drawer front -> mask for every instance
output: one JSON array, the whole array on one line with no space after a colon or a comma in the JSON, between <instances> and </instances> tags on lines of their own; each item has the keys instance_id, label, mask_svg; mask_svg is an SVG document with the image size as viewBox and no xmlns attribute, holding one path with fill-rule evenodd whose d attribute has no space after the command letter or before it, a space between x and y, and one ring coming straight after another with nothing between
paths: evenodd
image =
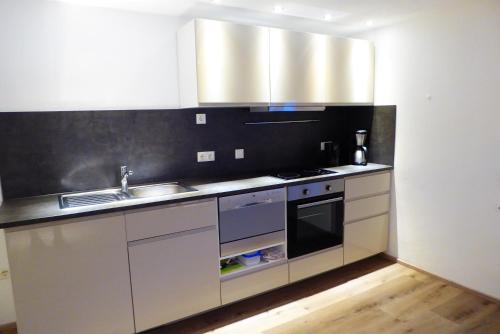
<instances>
[{"instance_id":1,"label":"drawer front","mask_svg":"<svg viewBox=\"0 0 500 334\"><path fill-rule=\"evenodd\" d=\"M390 171L385 173L346 179L345 184L345 196L346 200L349 200L361 197L364 197L372 195L379 194L390 191Z\"/></svg>"},{"instance_id":2,"label":"drawer front","mask_svg":"<svg viewBox=\"0 0 500 334\"><path fill-rule=\"evenodd\" d=\"M323 252L304 258L289 262L290 282L294 282L300 280L319 274L326 271L334 269L343 265L343 247L339 247L334 249Z\"/></svg>"},{"instance_id":3,"label":"drawer front","mask_svg":"<svg viewBox=\"0 0 500 334\"><path fill-rule=\"evenodd\" d=\"M381 195L348 202L345 203L345 222L348 222L362 219L382 214L388 212L390 207L390 195L388 194Z\"/></svg>"},{"instance_id":4,"label":"drawer front","mask_svg":"<svg viewBox=\"0 0 500 334\"><path fill-rule=\"evenodd\" d=\"M207 226L213 226L217 225L217 200L214 198L207 200L195 201L138 210L131 213L126 213L125 216L127 236L128 241L138 240L168 234L190 230Z\"/></svg>"},{"instance_id":5,"label":"drawer front","mask_svg":"<svg viewBox=\"0 0 500 334\"><path fill-rule=\"evenodd\" d=\"M359 221L345 225L344 230L344 263L347 264L360 260L384 251L387 249L389 216L387 214L379 216L364 220Z\"/></svg>"},{"instance_id":6,"label":"drawer front","mask_svg":"<svg viewBox=\"0 0 500 334\"><path fill-rule=\"evenodd\" d=\"M282 286L288 284L288 264L283 264L278 266L267 269L229 280L221 282L221 292L222 304L226 304Z\"/></svg>"}]
</instances>

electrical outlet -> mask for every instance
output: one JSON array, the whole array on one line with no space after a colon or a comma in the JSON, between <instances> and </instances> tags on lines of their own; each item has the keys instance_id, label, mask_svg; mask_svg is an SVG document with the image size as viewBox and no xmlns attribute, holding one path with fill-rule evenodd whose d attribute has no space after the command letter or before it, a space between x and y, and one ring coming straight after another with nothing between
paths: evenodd
<instances>
[{"instance_id":1,"label":"electrical outlet","mask_svg":"<svg viewBox=\"0 0 500 334\"><path fill-rule=\"evenodd\" d=\"M235 149L235 159L244 159L244 149Z\"/></svg>"},{"instance_id":2,"label":"electrical outlet","mask_svg":"<svg viewBox=\"0 0 500 334\"><path fill-rule=\"evenodd\" d=\"M197 152L197 161L199 162L203 162L214 161L215 159L215 152L213 151L205 151L203 152Z\"/></svg>"},{"instance_id":3,"label":"electrical outlet","mask_svg":"<svg viewBox=\"0 0 500 334\"><path fill-rule=\"evenodd\" d=\"M325 145L328 143L332 143L332 141L328 141L324 142L321 142L320 145L321 151L324 151L325 149Z\"/></svg>"},{"instance_id":4,"label":"electrical outlet","mask_svg":"<svg viewBox=\"0 0 500 334\"><path fill-rule=\"evenodd\" d=\"M7 279L9 276L9 271L5 269L4 271L4 269L0 269L0 280L5 279Z\"/></svg>"},{"instance_id":5,"label":"electrical outlet","mask_svg":"<svg viewBox=\"0 0 500 334\"><path fill-rule=\"evenodd\" d=\"M196 114L196 124L206 124L206 114L202 113L204 114Z\"/></svg>"}]
</instances>

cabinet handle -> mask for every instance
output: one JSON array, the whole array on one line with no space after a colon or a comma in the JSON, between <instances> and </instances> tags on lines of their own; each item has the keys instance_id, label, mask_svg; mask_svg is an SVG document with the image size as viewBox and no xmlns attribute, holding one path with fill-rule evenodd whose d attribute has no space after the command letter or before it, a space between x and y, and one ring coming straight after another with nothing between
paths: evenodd
<instances>
[{"instance_id":1,"label":"cabinet handle","mask_svg":"<svg viewBox=\"0 0 500 334\"><path fill-rule=\"evenodd\" d=\"M235 207L235 209L240 209L254 206L268 204L270 204L274 201L270 198L269 198L262 201L249 203L241 205Z\"/></svg>"}]
</instances>

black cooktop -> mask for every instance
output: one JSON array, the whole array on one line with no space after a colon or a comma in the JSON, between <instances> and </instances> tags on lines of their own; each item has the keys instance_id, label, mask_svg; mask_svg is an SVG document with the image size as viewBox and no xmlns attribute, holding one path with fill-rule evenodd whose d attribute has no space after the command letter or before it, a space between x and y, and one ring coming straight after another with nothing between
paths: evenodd
<instances>
[{"instance_id":1,"label":"black cooktop","mask_svg":"<svg viewBox=\"0 0 500 334\"><path fill-rule=\"evenodd\" d=\"M330 171L325 169L315 168L314 169L292 170L278 172L272 175L273 176L281 179L288 180L298 179L302 178L323 175L334 174L337 172Z\"/></svg>"}]
</instances>

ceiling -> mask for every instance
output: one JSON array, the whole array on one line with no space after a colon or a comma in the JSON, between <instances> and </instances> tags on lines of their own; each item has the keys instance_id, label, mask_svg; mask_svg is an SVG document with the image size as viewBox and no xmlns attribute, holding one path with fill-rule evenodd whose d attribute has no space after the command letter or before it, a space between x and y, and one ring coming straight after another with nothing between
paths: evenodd
<instances>
[{"instance_id":1,"label":"ceiling","mask_svg":"<svg viewBox=\"0 0 500 334\"><path fill-rule=\"evenodd\" d=\"M404 20L420 12L451 4L455 0L296 0L292 1L280 0L56 0L75 4L120 9L132 11L152 13L186 18L201 17L230 20L237 22L275 26L302 31L333 33L345 35L350 35L396 23Z\"/></svg>"}]
</instances>

